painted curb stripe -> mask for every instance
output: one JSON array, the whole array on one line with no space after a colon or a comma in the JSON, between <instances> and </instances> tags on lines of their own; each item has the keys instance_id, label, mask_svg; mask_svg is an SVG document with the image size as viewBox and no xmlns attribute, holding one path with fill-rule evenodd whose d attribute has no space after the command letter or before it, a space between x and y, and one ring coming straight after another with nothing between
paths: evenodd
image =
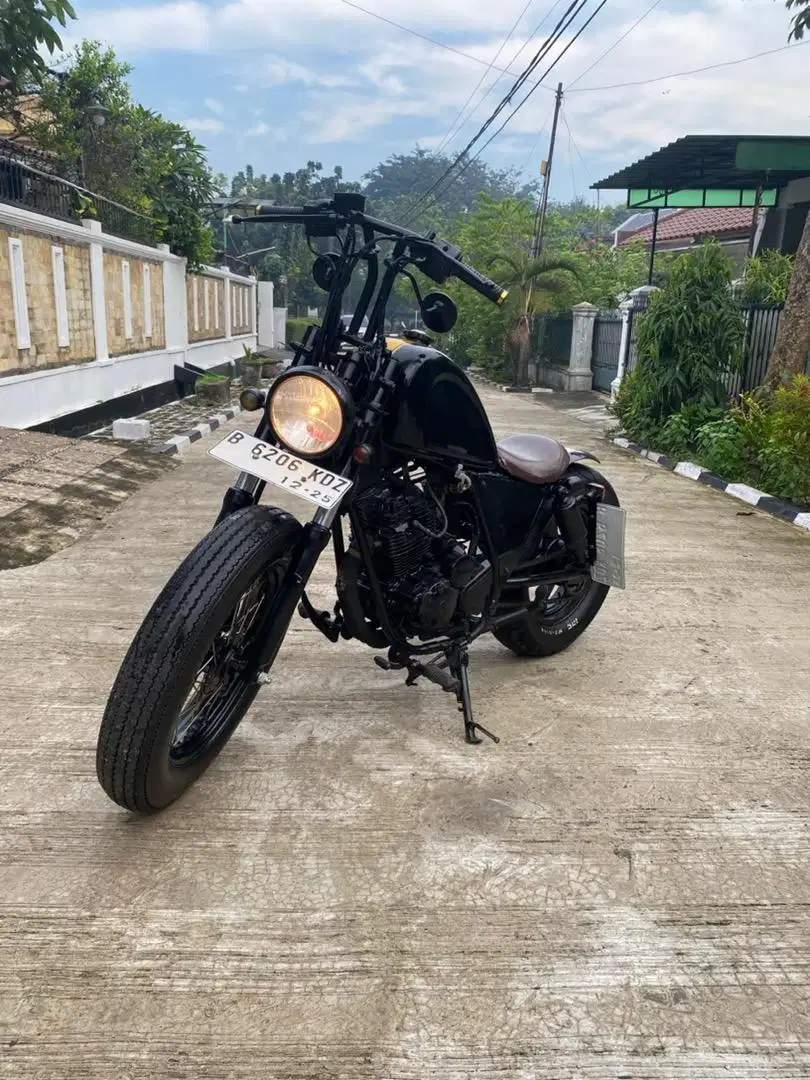
<instances>
[{"instance_id":1,"label":"painted curb stripe","mask_svg":"<svg viewBox=\"0 0 810 1080\"><path fill-rule=\"evenodd\" d=\"M608 441L620 448L630 451L686 478L691 479L725 493L778 519L795 525L810 532L810 512L804 511L793 505L745 484L728 482L693 462L672 462L664 455L644 448L622 436L608 437Z\"/></svg>"}]
</instances>

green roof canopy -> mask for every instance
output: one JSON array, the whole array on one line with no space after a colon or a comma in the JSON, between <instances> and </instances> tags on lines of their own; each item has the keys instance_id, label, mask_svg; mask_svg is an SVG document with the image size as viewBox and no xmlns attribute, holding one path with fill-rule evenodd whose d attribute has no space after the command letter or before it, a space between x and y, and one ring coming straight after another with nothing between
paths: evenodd
<instances>
[{"instance_id":1,"label":"green roof canopy","mask_svg":"<svg viewBox=\"0 0 810 1080\"><path fill-rule=\"evenodd\" d=\"M593 185L598 190L627 190L629 208L692 207L733 207L777 204L779 189L801 176L810 176L810 137L734 136L699 135L683 137Z\"/></svg>"}]
</instances>

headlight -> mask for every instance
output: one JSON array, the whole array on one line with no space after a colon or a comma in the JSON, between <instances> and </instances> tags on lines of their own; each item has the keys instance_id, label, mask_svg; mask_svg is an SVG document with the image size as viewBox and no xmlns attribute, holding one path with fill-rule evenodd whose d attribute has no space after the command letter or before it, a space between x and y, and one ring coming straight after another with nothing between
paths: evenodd
<instances>
[{"instance_id":1,"label":"headlight","mask_svg":"<svg viewBox=\"0 0 810 1080\"><path fill-rule=\"evenodd\" d=\"M292 373L279 379L272 391L268 407L268 418L273 431L289 450L304 456L321 456L334 448L346 429L350 399L338 379L333 386L322 374Z\"/></svg>"}]
</instances>

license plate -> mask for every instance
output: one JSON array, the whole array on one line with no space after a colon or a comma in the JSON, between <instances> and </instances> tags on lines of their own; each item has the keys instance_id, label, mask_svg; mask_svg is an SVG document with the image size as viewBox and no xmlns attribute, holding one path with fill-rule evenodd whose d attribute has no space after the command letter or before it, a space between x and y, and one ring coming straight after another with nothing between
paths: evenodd
<instances>
[{"instance_id":1,"label":"license plate","mask_svg":"<svg viewBox=\"0 0 810 1080\"><path fill-rule=\"evenodd\" d=\"M351 481L309 461L301 459L288 452L240 431L234 431L209 450L209 454L237 468L294 494L309 502L326 509L332 509L338 504L352 485Z\"/></svg>"},{"instance_id":2,"label":"license plate","mask_svg":"<svg viewBox=\"0 0 810 1080\"><path fill-rule=\"evenodd\" d=\"M596 559L591 568L591 575L594 581L609 586L621 589L625 589L625 546L626 512L623 508L598 503L596 511Z\"/></svg>"}]
</instances>

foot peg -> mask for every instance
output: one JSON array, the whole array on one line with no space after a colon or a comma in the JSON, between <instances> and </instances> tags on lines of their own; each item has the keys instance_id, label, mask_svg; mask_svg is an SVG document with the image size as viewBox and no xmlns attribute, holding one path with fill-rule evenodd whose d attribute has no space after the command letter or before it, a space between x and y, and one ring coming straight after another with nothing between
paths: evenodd
<instances>
[{"instance_id":1,"label":"foot peg","mask_svg":"<svg viewBox=\"0 0 810 1080\"><path fill-rule=\"evenodd\" d=\"M311 603L304 592L301 602L298 607L298 613L301 618L308 620L329 640L334 643L341 636L342 623L340 619L331 615L326 611L318 611Z\"/></svg>"}]
</instances>

